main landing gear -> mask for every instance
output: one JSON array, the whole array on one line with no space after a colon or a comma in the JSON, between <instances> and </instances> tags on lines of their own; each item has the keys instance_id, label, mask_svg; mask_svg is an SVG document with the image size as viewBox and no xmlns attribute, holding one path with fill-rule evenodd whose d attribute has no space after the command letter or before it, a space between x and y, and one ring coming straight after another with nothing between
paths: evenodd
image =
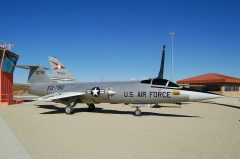
<instances>
[{"instance_id":1,"label":"main landing gear","mask_svg":"<svg viewBox=\"0 0 240 159\"><path fill-rule=\"evenodd\" d=\"M134 113L135 116L141 116L142 113L140 109L137 107Z\"/></svg>"},{"instance_id":2,"label":"main landing gear","mask_svg":"<svg viewBox=\"0 0 240 159\"><path fill-rule=\"evenodd\" d=\"M73 101L72 101L68 103L65 109L65 113L69 115L72 114L73 114L74 107L76 106L77 102L77 100Z\"/></svg>"},{"instance_id":3,"label":"main landing gear","mask_svg":"<svg viewBox=\"0 0 240 159\"><path fill-rule=\"evenodd\" d=\"M95 110L95 106L92 102L91 104L87 104L88 106L88 111L91 112Z\"/></svg>"},{"instance_id":4,"label":"main landing gear","mask_svg":"<svg viewBox=\"0 0 240 159\"><path fill-rule=\"evenodd\" d=\"M65 109L65 113L68 114L68 115L73 113L73 110L74 108L70 106L67 106Z\"/></svg>"},{"instance_id":5,"label":"main landing gear","mask_svg":"<svg viewBox=\"0 0 240 159\"><path fill-rule=\"evenodd\" d=\"M65 113L69 115L72 114L73 114L74 109L75 105L76 107L77 101L73 101L75 102L69 102L66 107L65 109ZM90 112L95 110L95 106L92 102L91 104L87 104L88 106L88 111Z\"/></svg>"}]
</instances>

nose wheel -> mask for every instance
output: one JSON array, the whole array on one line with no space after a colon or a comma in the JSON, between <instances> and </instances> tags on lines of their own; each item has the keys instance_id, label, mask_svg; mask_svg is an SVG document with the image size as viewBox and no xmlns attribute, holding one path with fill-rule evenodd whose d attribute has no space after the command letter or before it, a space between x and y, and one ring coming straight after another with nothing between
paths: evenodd
<instances>
[{"instance_id":1,"label":"nose wheel","mask_svg":"<svg viewBox=\"0 0 240 159\"><path fill-rule=\"evenodd\" d=\"M140 109L138 108L137 108L134 113L136 117L137 116L141 116L142 113Z\"/></svg>"}]
</instances>

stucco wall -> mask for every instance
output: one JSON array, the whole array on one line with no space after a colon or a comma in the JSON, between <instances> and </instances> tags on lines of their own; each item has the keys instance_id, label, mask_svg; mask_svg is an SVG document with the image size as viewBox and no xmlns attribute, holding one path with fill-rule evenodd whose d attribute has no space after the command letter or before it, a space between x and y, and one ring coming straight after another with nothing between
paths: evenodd
<instances>
[{"instance_id":1,"label":"stucco wall","mask_svg":"<svg viewBox=\"0 0 240 159\"><path fill-rule=\"evenodd\" d=\"M238 91L225 91L224 90L223 95L228 96L236 97L240 97L240 92Z\"/></svg>"}]
</instances>

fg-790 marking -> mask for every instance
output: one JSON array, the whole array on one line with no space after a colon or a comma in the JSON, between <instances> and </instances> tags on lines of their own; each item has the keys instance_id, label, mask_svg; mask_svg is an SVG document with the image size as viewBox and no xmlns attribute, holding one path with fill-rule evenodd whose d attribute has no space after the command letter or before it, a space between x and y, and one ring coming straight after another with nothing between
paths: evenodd
<instances>
[{"instance_id":1,"label":"fg-790 marking","mask_svg":"<svg viewBox=\"0 0 240 159\"><path fill-rule=\"evenodd\" d=\"M54 75L58 75L54 80L45 73L45 69L41 66L19 66L26 69L26 68L30 69L28 83L30 83L30 88L31 94L42 96L36 99L40 100L51 101L65 104L67 105L65 109L66 114L72 114L74 109L77 103L85 103L89 106L89 111L93 111L95 108L95 103L117 103L132 104L136 106L135 115L140 116L141 114L139 107L148 106L148 104L171 103L176 103L200 100L223 97L222 96L214 94L194 91L184 88L166 79L163 79L163 74L165 51L165 45L163 48L161 65L158 77L151 79L136 81L110 82L87 82L85 83L76 81L61 63L55 58L51 58L51 64L53 69ZM62 73L60 77L56 72L65 72L66 74Z\"/></svg>"},{"instance_id":2,"label":"fg-790 marking","mask_svg":"<svg viewBox=\"0 0 240 159\"><path fill-rule=\"evenodd\" d=\"M65 85L50 85L47 87L47 91L51 91L55 90L58 91L62 91L64 89Z\"/></svg>"}]
</instances>

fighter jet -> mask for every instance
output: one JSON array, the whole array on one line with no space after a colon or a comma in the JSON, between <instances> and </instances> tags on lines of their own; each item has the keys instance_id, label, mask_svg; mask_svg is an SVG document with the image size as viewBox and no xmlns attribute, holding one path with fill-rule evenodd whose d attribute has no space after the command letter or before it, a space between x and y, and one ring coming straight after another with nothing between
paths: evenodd
<instances>
[{"instance_id":1,"label":"fighter jet","mask_svg":"<svg viewBox=\"0 0 240 159\"><path fill-rule=\"evenodd\" d=\"M53 81L56 81L58 83L73 83L78 82L75 77L72 76L72 75L66 67L55 57L50 57L50 56L48 57L50 66L51 67L52 75L51 77Z\"/></svg>"},{"instance_id":2,"label":"fighter jet","mask_svg":"<svg viewBox=\"0 0 240 159\"><path fill-rule=\"evenodd\" d=\"M30 83L30 92L35 95L42 96L36 99L38 100L49 101L65 104L66 106L65 110L66 114L72 114L77 103L85 103L88 105L89 111L94 111L96 103L104 103L119 104L117 103L132 104L136 108L134 113L137 117L141 115L140 107L148 107L148 104L169 103L175 103L182 102L195 101L222 97L221 95L209 93L193 91L182 87L166 79L160 78L158 77L156 78L138 81L132 81L90 82L68 83L56 83L46 74L45 69L41 66L17 66L26 69L30 69L30 71L28 79L28 83Z\"/></svg>"}]
</instances>

